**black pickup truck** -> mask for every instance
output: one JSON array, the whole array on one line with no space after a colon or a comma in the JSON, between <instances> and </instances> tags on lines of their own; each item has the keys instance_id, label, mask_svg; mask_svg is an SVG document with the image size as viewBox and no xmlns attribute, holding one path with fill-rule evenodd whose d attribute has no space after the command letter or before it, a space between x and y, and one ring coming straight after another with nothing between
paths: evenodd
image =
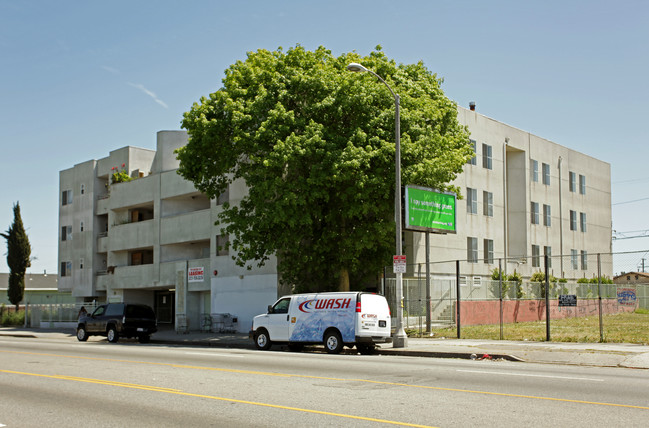
<instances>
[{"instance_id":1,"label":"black pickup truck","mask_svg":"<svg viewBox=\"0 0 649 428\"><path fill-rule=\"evenodd\" d=\"M80 341L86 341L90 335L98 335L107 337L108 341L112 343L117 342L120 337L133 338L138 338L140 343L147 343L150 339L150 335L157 331L157 324L155 314L152 308L148 306L139 304L113 303L98 306L91 314L84 315L79 318L77 328L77 339Z\"/></svg>"}]
</instances>

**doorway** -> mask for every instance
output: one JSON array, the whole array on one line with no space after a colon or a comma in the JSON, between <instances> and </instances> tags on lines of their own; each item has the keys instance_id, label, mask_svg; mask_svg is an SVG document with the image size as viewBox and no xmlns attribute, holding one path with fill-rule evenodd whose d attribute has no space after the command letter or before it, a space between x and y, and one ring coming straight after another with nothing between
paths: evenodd
<instances>
[{"instance_id":1,"label":"doorway","mask_svg":"<svg viewBox=\"0 0 649 428\"><path fill-rule=\"evenodd\" d=\"M164 291L155 291L155 305L154 309L157 316L157 321L161 324L174 324L175 292L166 290Z\"/></svg>"}]
</instances>

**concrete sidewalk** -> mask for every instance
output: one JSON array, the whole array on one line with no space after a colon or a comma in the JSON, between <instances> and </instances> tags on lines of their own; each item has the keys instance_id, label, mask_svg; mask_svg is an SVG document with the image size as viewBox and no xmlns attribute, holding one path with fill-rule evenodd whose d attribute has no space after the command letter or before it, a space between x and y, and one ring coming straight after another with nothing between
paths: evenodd
<instances>
[{"instance_id":1,"label":"concrete sidewalk","mask_svg":"<svg viewBox=\"0 0 649 428\"><path fill-rule=\"evenodd\" d=\"M390 345L383 345L377 349L376 354L437 358L453 358L502 360L541 363L649 369L649 346L630 344L596 343L533 342L430 338L409 338L407 348L394 348ZM151 343L162 345L195 346L247 349L254 349L254 344L247 334L237 333L230 333L191 332L184 334L163 328L151 337ZM42 338L66 340L72 342L77 342L75 331L71 329L30 329L7 327L0 327L0 336L5 336L35 339ZM104 337L92 336L89 341L106 341ZM316 352L324 352L322 347L315 346L311 348ZM355 353L355 349L345 348L345 352ZM278 350L287 348L275 345L272 349Z\"/></svg>"}]
</instances>

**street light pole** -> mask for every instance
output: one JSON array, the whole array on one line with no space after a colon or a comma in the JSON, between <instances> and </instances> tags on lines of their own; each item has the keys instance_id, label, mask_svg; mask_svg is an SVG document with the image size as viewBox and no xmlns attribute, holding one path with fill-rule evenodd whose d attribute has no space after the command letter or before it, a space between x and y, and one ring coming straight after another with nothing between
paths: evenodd
<instances>
[{"instance_id":1,"label":"street light pole","mask_svg":"<svg viewBox=\"0 0 649 428\"><path fill-rule=\"evenodd\" d=\"M396 234L396 255L402 255L402 236L401 203L401 165L400 144L400 98L380 76L362 65L357 63L352 63L347 66L348 70L354 72L369 72L380 80L389 90L394 97L395 105L395 212ZM393 338L393 348L399 348L407 347L407 337L403 325L403 288L402 273L397 271L396 278L397 322L395 334Z\"/></svg>"}]
</instances>

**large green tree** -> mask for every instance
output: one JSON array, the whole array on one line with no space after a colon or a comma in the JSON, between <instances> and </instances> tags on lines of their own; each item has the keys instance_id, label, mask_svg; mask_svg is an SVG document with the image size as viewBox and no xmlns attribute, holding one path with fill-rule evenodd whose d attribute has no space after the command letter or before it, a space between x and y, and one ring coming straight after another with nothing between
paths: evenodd
<instances>
[{"instance_id":1,"label":"large green tree","mask_svg":"<svg viewBox=\"0 0 649 428\"><path fill-rule=\"evenodd\" d=\"M381 76L401 98L401 149L402 183L456 191L449 185L472 155L467 129L457 122L457 106L440 89L441 80L421 63L404 65L387 58L379 47L367 57L350 52L336 57L323 47L311 52L299 46L286 50L249 52L245 61L238 61L226 70L222 88L195 103L185 115L181 125L189 132L189 143L178 151L179 173L212 198L217 197L235 180L243 179L250 192L237 204L225 204L218 218L224 234L229 234L231 252L239 265L262 264L276 254L281 281L300 290L327 290L353 288L368 278L376 278L393 254L395 245L394 200L395 180L394 99L387 88L369 73L359 75L345 70L349 62L361 63Z\"/></svg>"},{"instance_id":2,"label":"large green tree","mask_svg":"<svg viewBox=\"0 0 649 428\"><path fill-rule=\"evenodd\" d=\"M14 220L12 224L5 233L0 233L7 241L7 263L10 269L7 294L9 301L17 307L24 297L24 279L26 270L31 264L31 247L22 222L19 203L16 203L13 208L14 214Z\"/></svg>"}]
</instances>

